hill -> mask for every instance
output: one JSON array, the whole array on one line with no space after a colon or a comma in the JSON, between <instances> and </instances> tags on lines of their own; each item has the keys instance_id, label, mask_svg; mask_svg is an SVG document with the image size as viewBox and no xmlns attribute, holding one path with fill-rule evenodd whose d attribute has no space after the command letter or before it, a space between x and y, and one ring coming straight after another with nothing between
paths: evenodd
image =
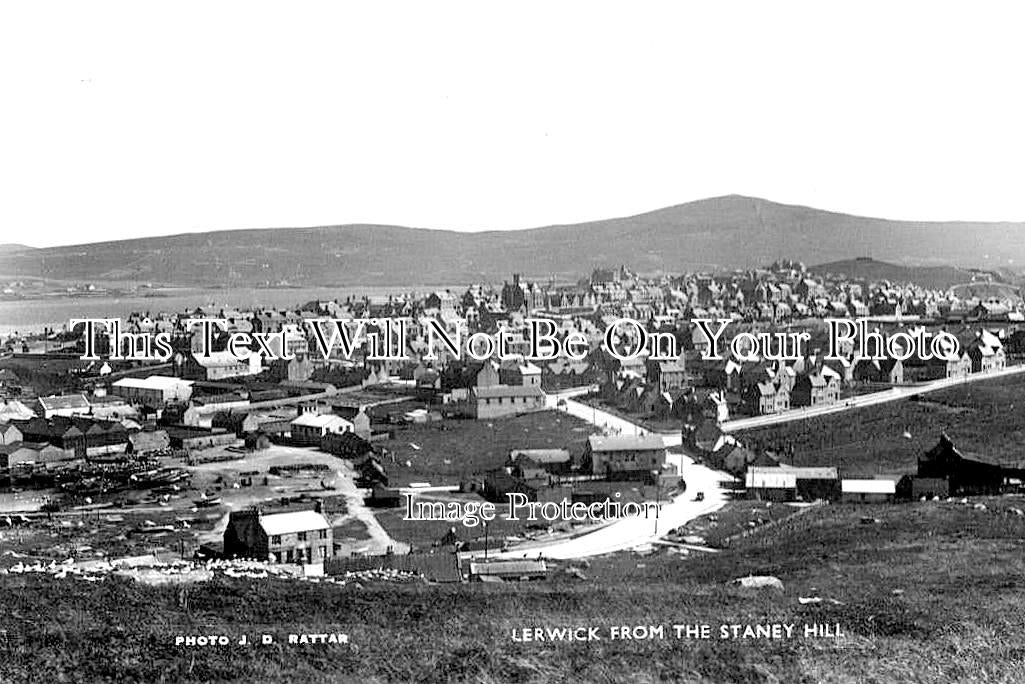
<instances>
[{"instance_id":1,"label":"hill","mask_svg":"<svg viewBox=\"0 0 1025 684\"><path fill-rule=\"evenodd\" d=\"M885 254L892 260L915 265L986 265L1025 261L1024 223L902 222L853 216L739 196L725 196L671 207L632 217L524 230L469 233L372 225L220 231L41 249L0 254L0 276L32 276L57 279L158 282L197 285L254 286L264 284L387 285L432 284L507 278L513 270L539 279L553 276L577 279L597 266L625 264L642 273L745 268L763 265L783 256L811 263L824 263L866 254Z\"/></svg>"},{"instance_id":2,"label":"hill","mask_svg":"<svg viewBox=\"0 0 1025 684\"><path fill-rule=\"evenodd\" d=\"M0 245L0 254L5 254L30 250L35 248L26 245L15 243L4 243Z\"/></svg>"},{"instance_id":3,"label":"hill","mask_svg":"<svg viewBox=\"0 0 1025 684\"><path fill-rule=\"evenodd\" d=\"M953 266L913 266L889 263L868 258L856 258L812 266L809 271L818 274L828 274L841 275L850 279L872 281L885 280L896 283L912 283L930 288L947 290L955 286L967 283L980 274L978 270L961 268ZM986 276L999 278L997 274L985 273Z\"/></svg>"}]
</instances>

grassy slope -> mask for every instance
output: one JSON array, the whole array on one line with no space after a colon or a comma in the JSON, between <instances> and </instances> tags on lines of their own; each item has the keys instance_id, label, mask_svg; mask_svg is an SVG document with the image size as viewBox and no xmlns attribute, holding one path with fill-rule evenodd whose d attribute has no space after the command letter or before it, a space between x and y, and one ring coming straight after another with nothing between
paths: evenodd
<instances>
[{"instance_id":1,"label":"grassy slope","mask_svg":"<svg viewBox=\"0 0 1025 684\"><path fill-rule=\"evenodd\" d=\"M1025 437L1025 387L1018 377L988 380L925 395L918 401L905 400L762 428L738 432L736 437L753 449L794 446L793 465L834 465L842 468L844 475L897 471L915 472L918 457L937 443L940 433L946 431L957 446L965 451L986 453L1001 457L1017 457Z\"/></svg>"},{"instance_id":2,"label":"grassy slope","mask_svg":"<svg viewBox=\"0 0 1025 684\"><path fill-rule=\"evenodd\" d=\"M919 503L900 506L829 506L746 540L722 554L678 557L621 555L591 563L586 581L566 578L525 585L339 587L271 582L219 581L182 590L145 587L111 581L96 585L8 576L2 579L0 625L6 632L0 668L1 681L217 681L235 678L252 681L792 681L1022 681L1023 593L1022 518L1007 512L1007 499L981 511L955 504ZM515 627L679 623L743 623L780 620L791 622L839 622L847 635L843 640L604 642L548 645L512 643L508 633ZM172 644L175 633L286 633L306 629L317 632L337 630L349 633L359 652L331 646L286 646L179 649ZM749 573L773 573L787 584L784 593L749 593L723 587L727 580ZM798 595L840 600L842 604L799 605ZM881 519L881 524L860 524L865 514Z\"/></svg>"}]
</instances>

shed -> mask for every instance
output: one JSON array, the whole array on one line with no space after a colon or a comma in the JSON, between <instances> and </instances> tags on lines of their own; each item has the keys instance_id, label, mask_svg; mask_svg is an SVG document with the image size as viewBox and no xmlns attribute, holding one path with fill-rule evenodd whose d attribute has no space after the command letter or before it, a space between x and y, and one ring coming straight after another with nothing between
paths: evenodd
<instances>
[{"instance_id":1,"label":"shed","mask_svg":"<svg viewBox=\"0 0 1025 684\"><path fill-rule=\"evenodd\" d=\"M893 502L896 497L896 482L891 479L845 479L841 481L842 501L847 502L872 503L884 503Z\"/></svg>"}]
</instances>

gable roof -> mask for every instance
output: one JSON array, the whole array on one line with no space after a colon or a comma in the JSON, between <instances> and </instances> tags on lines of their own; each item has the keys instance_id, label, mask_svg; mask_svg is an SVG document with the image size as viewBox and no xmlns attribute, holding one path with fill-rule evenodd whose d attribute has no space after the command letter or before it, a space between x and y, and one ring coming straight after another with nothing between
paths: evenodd
<instances>
[{"instance_id":1,"label":"gable roof","mask_svg":"<svg viewBox=\"0 0 1025 684\"><path fill-rule=\"evenodd\" d=\"M308 413L300 416L290 422L291 425L296 426L327 429L341 424L348 425L352 424L340 416L328 414L312 414Z\"/></svg>"}]
</instances>

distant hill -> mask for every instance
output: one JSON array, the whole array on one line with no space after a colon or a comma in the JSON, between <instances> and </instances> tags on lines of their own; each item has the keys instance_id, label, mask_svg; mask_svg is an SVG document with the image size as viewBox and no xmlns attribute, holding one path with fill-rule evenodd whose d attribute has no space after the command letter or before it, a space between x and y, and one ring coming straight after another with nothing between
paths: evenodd
<instances>
[{"instance_id":1,"label":"distant hill","mask_svg":"<svg viewBox=\"0 0 1025 684\"><path fill-rule=\"evenodd\" d=\"M979 271L950 266L909 266L879 261L868 258L857 258L813 266L808 269L813 273L842 275L848 278L870 281L885 280L896 283L913 283L930 288L947 290L955 286L971 282L973 278L982 275ZM1000 277L995 274L988 274L995 278Z\"/></svg>"},{"instance_id":2,"label":"distant hill","mask_svg":"<svg viewBox=\"0 0 1025 684\"><path fill-rule=\"evenodd\" d=\"M244 286L267 284L388 285L430 284L507 279L513 271L536 278L585 276L594 267L624 264L641 273L747 268L767 264L783 256L811 264L827 263L863 255L884 255L889 261L909 265L995 266L1025 263L1025 223L903 222L853 216L739 196L727 196L697 201L631 217L525 230L470 233L371 225L223 231L0 253L0 276L34 276L54 279L157 282L174 284Z\"/></svg>"},{"instance_id":3,"label":"distant hill","mask_svg":"<svg viewBox=\"0 0 1025 684\"><path fill-rule=\"evenodd\" d=\"M4 254L21 251L30 250L35 248L21 244L13 243L4 243L0 245L0 254Z\"/></svg>"}]
</instances>

